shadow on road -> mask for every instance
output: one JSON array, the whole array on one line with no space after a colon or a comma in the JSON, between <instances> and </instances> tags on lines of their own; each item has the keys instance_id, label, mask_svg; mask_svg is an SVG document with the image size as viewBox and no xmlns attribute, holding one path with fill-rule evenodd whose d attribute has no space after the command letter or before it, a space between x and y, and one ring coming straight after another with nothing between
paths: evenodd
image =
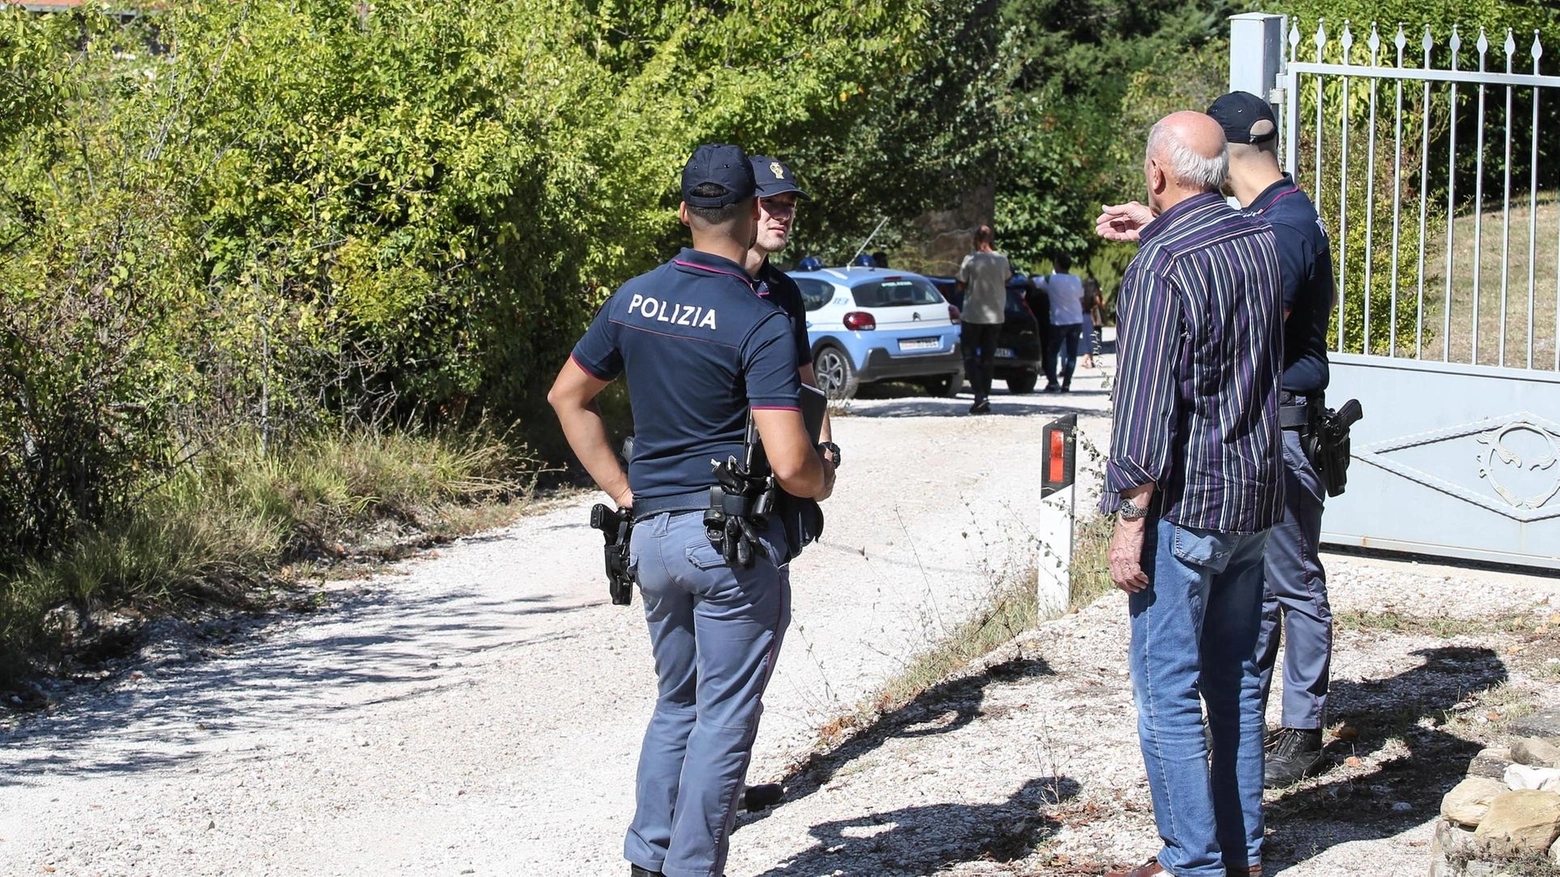
<instances>
[{"instance_id":1,"label":"shadow on road","mask_svg":"<svg viewBox=\"0 0 1560 877\"><path fill-rule=\"evenodd\" d=\"M1071 779L1051 778L1031 781L1007 802L999 805L942 804L869 815L853 820L816 826L811 830L820 842L800 857L768 873L772 875L798 873L834 859L844 842L853 867L863 855L875 864L841 872L851 874L931 873L932 862L916 862L902 857L900 847L911 842L917 850L937 845L928 840L927 832L947 832L947 862L969 861L993 855L992 849L1015 843L1013 858L1029 854L1035 840L1054 830L1055 824L1036 815L1039 808L1076 795L1079 785ZM986 688L1012 680L1054 675L1048 664L1040 659L1019 657L988 667L984 673L938 684L894 712L883 714L834 751L811 754L784 779L785 797L774 809L742 815L737 827L763 820L775 809L794 803L823 789L845 768L891 741L952 733L979 718ZM908 873L895 869L909 866L918 868ZM890 826L881 832L873 826Z\"/></svg>"},{"instance_id":2,"label":"shadow on road","mask_svg":"<svg viewBox=\"0 0 1560 877\"><path fill-rule=\"evenodd\" d=\"M817 841L795 857L763 873L762 877L823 873L861 877L933 874L948 866L972 861L1009 862L1030 856L1035 846L1056 833L1062 823L1039 812L1077 795L1081 785L1069 777L1046 777L1029 780L1004 803L979 805L943 804L909 807L814 825L809 832Z\"/></svg>"},{"instance_id":3,"label":"shadow on road","mask_svg":"<svg viewBox=\"0 0 1560 877\"><path fill-rule=\"evenodd\" d=\"M0 731L0 788L30 782L40 774L81 776L147 773L178 765L214 751L242 751L255 745L256 734L330 716L367 704L409 700L467 684L465 675L448 669L482 662L479 654L568 638L539 619L589 608L548 597L486 597L459 591L416 595L385 586L349 596L323 616L276 613L223 620L179 634L177 645L161 642L167 631L143 633L157 642L154 656L125 663L103 690L90 683L67 696L58 711L29 717L9 731ZM530 616L537 624L515 623Z\"/></svg>"},{"instance_id":4,"label":"shadow on road","mask_svg":"<svg viewBox=\"0 0 1560 877\"><path fill-rule=\"evenodd\" d=\"M1454 735L1439 727L1456 703L1506 682L1508 669L1493 650L1481 647L1440 647L1414 652L1425 659L1421 665L1387 679L1360 681L1334 680L1329 695L1330 718L1358 730L1358 737L1351 741L1334 740L1327 748L1329 772L1298 785L1267 805L1268 840L1263 859L1274 875L1337 844L1390 837L1420 825L1437 812L1444 792L1462 778L1481 745ZM1405 742L1408 752L1379 761L1374 772L1356 777L1341 762L1352 756L1364 758L1380 753L1393 737Z\"/></svg>"},{"instance_id":5,"label":"shadow on road","mask_svg":"<svg viewBox=\"0 0 1560 877\"><path fill-rule=\"evenodd\" d=\"M1103 397L1104 391L1075 391L1068 394L993 395L990 399L991 411L988 415L969 415L970 400L925 397L898 399L885 404L852 408L849 416L864 418L1013 416L1059 415L1068 413L1099 414L1098 406L1089 404L1080 399L1077 404L1069 404L1066 400L1081 397Z\"/></svg>"}]
</instances>

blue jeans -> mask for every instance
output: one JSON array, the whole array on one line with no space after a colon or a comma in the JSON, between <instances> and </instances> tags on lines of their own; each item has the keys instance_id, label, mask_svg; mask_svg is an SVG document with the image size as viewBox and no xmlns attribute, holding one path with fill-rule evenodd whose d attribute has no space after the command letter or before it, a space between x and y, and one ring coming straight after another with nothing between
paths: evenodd
<instances>
[{"instance_id":1,"label":"blue jeans","mask_svg":"<svg viewBox=\"0 0 1560 877\"><path fill-rule=\"evenodd\" d=\"M1282 727L1308 729L1323 728L1330 674L1333 622L1326 586L1326 574L1318 553L1324 494L1318 475L1303 452L1301 430L1284 429L1282 449L1285 466L1284 516L1272 529L1265 555L1263 622L1257 650L1263 704L1267 702L1281 644L1283 653Z\"/></svg>"},{"instance_id":2,"label":"blue jeans","mask_svg":"<svg viewBox=\"0 0 1560 877\"><path fill-rule=\"evenodd\" d=\"M1268 533L1232 534L1183 527L1161 520L1144 547L1143 566L1152 584L1129 598L1131 641L1129 656L1140 737L1158 832L1165 844L1157 860L1176 877L1225 877L1227 867L1243 871L1260 860L1263 837L1263 720L1255 651L1261 612L1263 550ZM1203 733L1201 700L1206 705L1213 746L1211 762Z\"/></svg>"},{"instance_id":3,"label":"blue jeans","mask_svg":"<svg viewBox=\"0 0 1560 877\"><path fill-rule=\"evenodd\" d=\"M1060 379L1060 386L1069 386L1075 367L1079 342L1082 330L1082 324L1066 324L1064 325L1052 325L1049 329L1050 349L1045 353L1044 372L1049 385L1056 385Z\"/></svg>"},{"instance_id":4,"label":"blue jeans","mask_svg":"<svg viewBox=\"0 0 1560 877\"><path fill-rule=\"evenodd\" d=\"M637 866L673 877L718 877L723 874L731 832L762 710L762 697L791 617L789 570L785 564L785 533L777 517L760 536L763 550L750 569L726 563L706 537L700 513L660 514L637 523L632 533L630 558L641 590L658 680L658 699L643 741L638 767L635 814L625 841L625 857Z\"/></svg>"}]
</instances>

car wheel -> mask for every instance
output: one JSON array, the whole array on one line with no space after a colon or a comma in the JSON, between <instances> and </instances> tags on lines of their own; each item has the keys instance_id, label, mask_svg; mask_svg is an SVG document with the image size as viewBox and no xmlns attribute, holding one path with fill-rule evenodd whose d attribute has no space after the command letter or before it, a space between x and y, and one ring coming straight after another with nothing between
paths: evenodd
<instances>
[{"instance_id":1,"label":"car wheel","mask_svg":"<svg viewBox=\"0 0 1560 877\"><path fill-rule=\"evenodd\" d=\"M831 344L823 344L814 355L814 372L818 387L832 400L847 400L852 398L856 392L859 384L856 371L848 355L840 348Z\"/></svg>"},{"instance_id":2,"label":"car wheel","mask_svg":"<svg viewBox=\"0 0 1560 877\"><path fill-rule=\"evenodd\" d=\"M928 379L924 381L923 385L928 395L947 398L955 398L962 388L964 383L964 375L962 370L945 376Z\"/></svg>"},{"instance_id":3,"label":"car wheel","mask_svg":"<svg viewBox=\"0 0 1560 877\"><path fill-rule=\"evenodd\" d=\"M1033 372L1023 372L1016 376L1007 378L1006 383L1011 394L1027 394L1033 391L1037 382L1038 375Z\"/></svg>"}]
</instances>

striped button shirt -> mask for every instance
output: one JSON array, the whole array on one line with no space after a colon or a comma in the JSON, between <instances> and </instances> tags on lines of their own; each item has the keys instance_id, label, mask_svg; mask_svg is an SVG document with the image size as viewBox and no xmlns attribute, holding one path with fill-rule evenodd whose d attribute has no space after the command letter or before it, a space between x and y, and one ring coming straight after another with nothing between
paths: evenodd
<instances>
[{"instance_id":1,"label":"striped button shirt","mask_svg":"<svg viewBox=\"0 0 1560 877\"><path fill-rule=\"evenodd\" d=\"M1282 283L1274 233L1262 219L1235 212L1216 193L1205 193L1176 204L1140 231L1141 248L1125 273L1119 296L1118 373L1111 447L1101 508L1108 514L1120 506L1119 492L1150 482L1156 483L1155 506L1164 519L1182 526L1234 533L1258 532L1275 524L1282 509L1281 443L1277 411L1282 361Z\"/></svg>"}]
</instances>

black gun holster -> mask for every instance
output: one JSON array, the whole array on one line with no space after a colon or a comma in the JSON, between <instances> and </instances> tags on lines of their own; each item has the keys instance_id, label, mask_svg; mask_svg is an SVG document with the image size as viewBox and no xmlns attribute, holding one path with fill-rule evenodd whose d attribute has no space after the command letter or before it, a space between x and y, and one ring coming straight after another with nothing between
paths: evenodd
<instances>
[{"instance_id":1,"label":"black gun holster","mask_svg":"<svg viewBox=\"0 0 1560 877\"><path fill-rule=\"evenodd\" d=\"M1351 399L1335 410L1326 407L1323 395L1319 393L1309 399L1306 407L1307 421L1301 443L1307 457L1315 469L1328 496L1335 497L1345 493L1348 467L1351 459L1350 432L1352 425L1364 416L1359 401Z\"/></svg>"},{"instance_id":2,"label":"black gun holster","mask_svg":"<svg viewBox=\"0 0 1560 877\"><path fill-rule=\"evenodd\" d=\"M759 540L759 532L767 528L779 491L772 477L755 475L733 457L714 467L718 483L710 487L709 506L704 516L706 536L728 562L751 568L763 546Z\"/></svg>"},{"instance_id":3,"label":"black gun holster","mask_svg":"<svg viewBox=\"0 0 1560 877\"><path fill-rule=\"evenodd\" d=\"M610 600L615 605L630 605L632 598L634 578L629 559L630 544L633 525L631 509L613 509L600 503L592 507L590 526L603 532L605 569L608 580Z\"/></svg>"}]
</instances>

